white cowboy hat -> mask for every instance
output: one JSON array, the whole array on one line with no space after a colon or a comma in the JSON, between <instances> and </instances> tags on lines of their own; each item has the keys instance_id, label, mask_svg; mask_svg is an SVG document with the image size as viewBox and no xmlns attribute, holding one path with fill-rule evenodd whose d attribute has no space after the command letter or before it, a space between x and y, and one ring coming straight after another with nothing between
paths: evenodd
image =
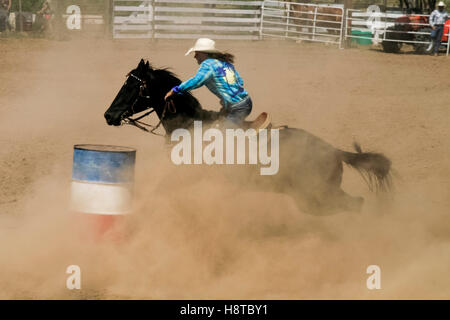
<instances>
[{"instance_id":1,"label":"white cowboy hat","mask_svg":"<svg viewBox=\"0 0 450 320\"><path fill-rule=\"evenodd\" d=\"M193 47L188 50L185 55L186 56L193 52L197 51L204 52L216 53L221 52L215 48L215 41L212 40L208 38L199 38L196 42Z\"/></svg>"},{"instance_id":2,"label":"white cowboy hat","mask_svg":"<svg viewBox=\"0 0 450 320\"><path fill-rule=\"evenodd\" d=\"M442 1L441 0L438 4L438 7L445 7L445 3Z\"/></svg>"}]
</instances>

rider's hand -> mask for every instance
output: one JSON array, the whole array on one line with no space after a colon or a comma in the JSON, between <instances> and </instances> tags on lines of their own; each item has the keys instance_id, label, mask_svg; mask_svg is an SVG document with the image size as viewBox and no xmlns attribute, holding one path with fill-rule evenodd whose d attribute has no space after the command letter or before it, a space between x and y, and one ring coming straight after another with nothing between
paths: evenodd
<instances>
[{"instance_id":1,"label":"rider's hand","mask_svg":"<svg viewBox=\"0 0 450 320\"><path fill-rule=\"evenodd\" d=\"M165 96L164 100L165 99L166 102L174 93L173 90L170 90Z\"/></svg>"}]
</instances>

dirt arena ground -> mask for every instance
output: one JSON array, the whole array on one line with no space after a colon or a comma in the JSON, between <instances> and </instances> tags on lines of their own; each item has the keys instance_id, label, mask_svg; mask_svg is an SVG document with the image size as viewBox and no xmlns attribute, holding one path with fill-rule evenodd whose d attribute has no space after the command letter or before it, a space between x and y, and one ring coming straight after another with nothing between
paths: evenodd
<instances>
[{"instance_id":1,"label":"dirt arena ground","mask_svg":"<svg viewBox=\"0 0 450 320\"><path fill-rule=\"evenodd\" d=\"M163 140L129 127L107 127L103 116L122 84L128 71L135 67L141 57L146 58L156 67L169 67L183 80L196 72L197 66L192 57L184 57L185 50L191 46L192 41L123 41L91 40L55 41L32 39L0 39L0 298L61 298L65 299L96 298L196 299L235 298L285 299L324 298L386 299L399 298L450 298L450 278L447 273L450 260L450 147L448 75L450 71L449 58L405 54L385 54L376 50L358 49L340 50L334 47L283 42L219 42L219 46L237 55L236 64L254 101L254 109L250 119L263 110L272 113L274 123L303 128L341 149L350 150L354 139L366 150L381 152L391 159L395 170L395 190L387 196L378 197L369 191L355 170L345 167L343 187L348 193L365 197L365 206L360 214L343 212L332 216L316 217L300 212L290 198L284 195L250 191L223 181L207 181L195 167L190 177L186 177L183 194L176 197L168 190L156 190L167 175L169 157ZM89 243L72 236L68 216L73 146L80 143L128 145L137 148L136 180L136 212L128 218L130 235L125 244ZM82 272L82 290L66 290L66 267L73 264L80 265ZM381 268L381 290L368 290L366 268L373 263ZM203 88L194 92L205 108L219 110L219 103Z\"/></svg>"}]
</instances>

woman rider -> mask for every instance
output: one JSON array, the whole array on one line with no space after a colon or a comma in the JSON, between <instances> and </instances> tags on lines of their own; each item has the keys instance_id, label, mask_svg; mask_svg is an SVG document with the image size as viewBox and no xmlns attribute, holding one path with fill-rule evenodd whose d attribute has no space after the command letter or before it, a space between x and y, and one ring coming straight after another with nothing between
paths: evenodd
<instances>
[{"instance_id":1,"label":"woman rider","mask_svg":"<svg viewBox=\"0 0 450 320\"><path fill-rule=\"evenodd\" d=\"M190 79L171 89L165 96L166 100L174 94L180 94L187 92L205 85L214 94L219 97L222 108L221 112L225 112L225 119L239 126L250 113L252 109L252 101L248 93L243 87L243 81L233 65L234 60L234 56L228 53L223 53L215 49L215 41L205 38L198 39L193 47L187 51L186 56L193 52L195 53L194 57L197 61L200 67L195 76Z\"/></svg>"}]
</instances>

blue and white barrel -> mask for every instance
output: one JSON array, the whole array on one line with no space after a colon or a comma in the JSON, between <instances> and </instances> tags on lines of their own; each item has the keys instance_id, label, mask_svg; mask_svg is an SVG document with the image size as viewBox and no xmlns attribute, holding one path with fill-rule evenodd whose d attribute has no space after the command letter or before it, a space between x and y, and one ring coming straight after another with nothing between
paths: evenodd
<instances>
[{"instance_id":1,"label":"blue and white barrel","mask_svg":"<svg viewBox=\"0 0 450 320\"><path fill-rule=\"evenodd\" d=\"M72 181L71 188L71 209L76 212L82 213L102 215L122 215L132 211L134 180L134 171L136 154L136 150L132 148L118 146L100 145L84 145L74 145Z\"/></svg>"}]
</instances>

